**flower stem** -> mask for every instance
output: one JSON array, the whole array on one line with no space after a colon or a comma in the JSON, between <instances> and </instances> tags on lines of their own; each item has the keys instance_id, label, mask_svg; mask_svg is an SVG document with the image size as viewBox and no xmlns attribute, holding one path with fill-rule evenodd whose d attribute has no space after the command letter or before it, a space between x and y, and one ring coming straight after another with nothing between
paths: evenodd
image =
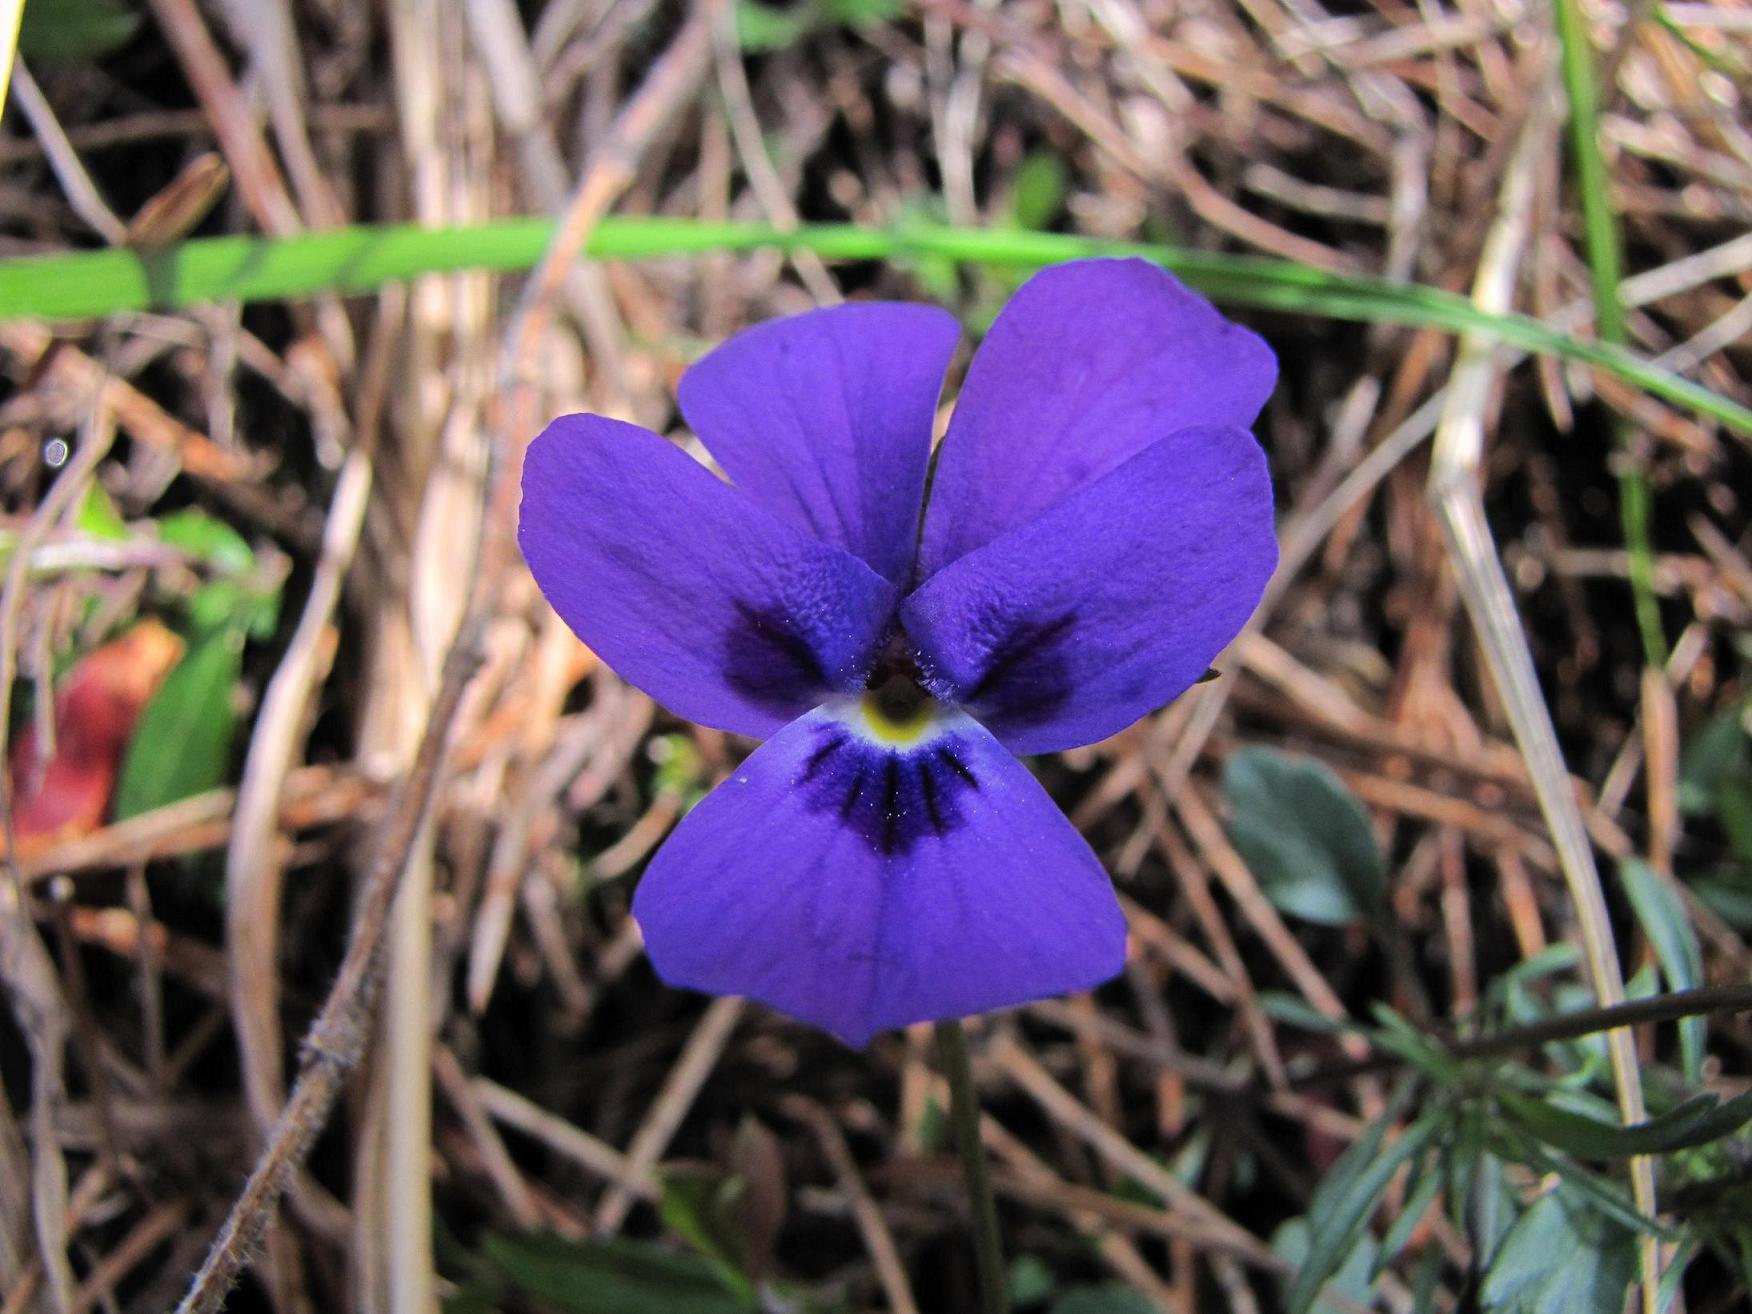
<instances>
[{"instance_id":1,"label":"flower stem","mask_svg":"<svg viewBox=\"0 0 1752 1314\"><path fill-rule=\"evenodd\" d=\"M972 1215L974 1249L981 1297L980 1314L1008 1314L1009 1304L1000 1237L986 1158L979 1131L979 1107L973 1083L965 1035L959 1020L938 1021L935 1031L940 1057L951 1093L951 1119L958 1156L962 1161Z\"/></svg>"}]
</instances>

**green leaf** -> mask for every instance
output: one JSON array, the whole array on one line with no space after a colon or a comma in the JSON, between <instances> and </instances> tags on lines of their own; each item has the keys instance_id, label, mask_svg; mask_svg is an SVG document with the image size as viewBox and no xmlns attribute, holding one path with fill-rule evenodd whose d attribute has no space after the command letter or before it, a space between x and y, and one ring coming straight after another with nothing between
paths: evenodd
<instances>
[{"instance_id":1,"label":"green leaf","mask_svg":"<svg viewBox=\"0 0 1752 1314\"><path fill-rule=\"evenodd\" d=\"M1447 1114L1437 1109L1416 1120L1392 1145L1382 1147L1389 1120L1385 1117L1373 1123L1328 1172L1308 1206L1309 1232L1307 1257L1285 1292L1284 1305L1289 1314L1307 1314L1327 1282L1343 1268L1366 1230L1368 1222L1399 1166L1421 1155L1443 1129Z\"/></svg>"},{"instance_id":2,"label":"green leaf","mask_svg":"<svg viewBox=\"0 0 1752 1314\"><path fill-rule=\"evenodd\" d=\"M941 1153L948 1149L952 1135L949 1110L935 1098L927 1096L920 1112L919 1122L915 1132L919 1144L926 1152Z\"/></svg>"},{"instance_id":3,"label":"green leaf","mask_svg":"<svg viewBox=\"0 0 1752 1314\"><path fill-rule=\"evenodd\" d=\"M1620 880L1641 926L1650 941L1670 990L1684 990L1698 987L1704 982L1701 949L1685 908L1670 884L1651 868L1636 858L1625 858L1618 866ZM1701 1082L1703 1057L1707 1034L1707 1021L1703 1016L1681 1019L1678 1024L1682 1069L1688 1083Z\"/></svg>"},{"instance_id":4,"label":"green leaf","mask_svg":"<svg viewBox=\"0 0 1752 1314\"><path fill-rule=\"evenodd\" d=\"M1080 1286L1069 1288L1050 1306L1049 1314L1154 1314L1156 1307L1150 1300L1132 1288L1116 1283L1110 1283L1097 1286Z\"/></svg>"},{"instance_id":5,"label":"green leaf","mask_svg":"<svg viewBox=\"0 0 1752 1314\"><path fill-rule=\"evenodd\" d=\"M139 25L140 14L117 0L30 0L24 6L18 29L18 51L28 60L50 64L83 62L101 58L130 41Z\"/></svg>"},{"instance_id":6,"label":"green leaf","mask_svg":"<svg viewBox=\"0 0 1752 1314\"><path fill-rule=\"evenodd\" d=\"M171 671L141 715L129 742L115 794L113 808L115 819L125 819L217 787L225 782L236 732L234 692L240 673L243 635L235 629L223 629L195 643Z\"/></svg>"},{"instance_id":7,"label":"green leaf","mask_svg":"<svg viewBox=\"0 0 1752 1314\"><path fill-rule=\"evenodd\" d=\"M1066 168L1056 152L1037 150L1027 155L1016 170L1010 200L1010 221L1015 227L1032 230L1045 230L1063 209L1068 180Z\"/></svg>"},{"instance_id":8,"label":"green leaf","mask_svg":"<svg viewBox=\"0 0 1752 1314\"><path fill-rule=\"evenodd\" d=\"M277 624L280 606L280 589L277 581L270 585L261 580L256 555L244 538L227 523L193 507L164 517L157 524L158 539L195 557L218 575L198 588L185 602L194 631L208 634L224 628L237 628L256 638L270 638Z\"/></svg>"},{"instance_id":9,"label":"green leaf","mask_svg":"<svg viewBox=\"0 0 1752 1314\"><path fill-rule=\"evenodd\" d=\"M255 568L255 555L246 540L228 524L198 509L191 508L165 515L157 523L157 534L160 541L198 558L218 570L235 575L245 575Z\"/></svg>"},{"instance_id":10,"label":"green leaf","mask_svg":"<svg viewBox=\"0 0 1752 1314\"><path fill-rule=\"evenodd\" d=\"M906 15L906 6L902 0L818 0L821 15L831 23L856 29L893 21Z\"/></svg>"},{"instance_id":11,"label":"green leaf","mask_svg":"<svg viewBox=\"0 0 1752 1314\"><path fill-rule=\"evenodd\" d=\"M1349 1019L1334 1019L1314 1008L1303 996L1283 991L1263 990L1258 993L1258 1002L1263 1013L1274 1021L1320 1034L1339 1035L1363 1031L1361 1024Z\"/></svg>"},{"instance_id":12,"label":"green leaf","mask_svg":"<svg viewBox=\"0 0 1752 1314\"><path fill-rule=\"evenodd\" d=\"M690 807L705 795L710 782L696 743L691 735L675 734L654 737L648 745L647 754L656 765L654 788L657 794L667 794L681 799Z\"/></svg>"},{"instance_id":13,"label":"green leaf","mask_svg":"<svg viewBox=\"0 0 1752 1314\"><path fill-rule=\"evenodd\" d=\"M1395 1260L1408 1244L1437 1194L1445 1185L1444 1156L1436 1155L1423 1165L1421 1172L1412 1174L1409 1192L1395 1220L1383 1238L1376 1256L1368 1272L1371 1280Z\"/></svg>"},{"instance_id":14,"label":"green leaf","mask_svg":"<svg viewBox=\"0 0 1752 1314\"><path fill-rule=\"evenodd\" d=\"M527 1295L568 1314L745 1314L757 1306L727 1289L710 1262L694 1255L671 1252L653 1244L619 1238L575 1241L543 1235L489 1236L484 1243L484 1256Z\"/></svg>"},{"instance_id":15,"label":"green leaf","mask_svg":"<svg viewBox=\"0 0 1752 1314\"><path fill-rule=\"evenodd\" d=\"M1383 1264L1374 1239L1365 1232L1333 1275L1320 1290L1311 1314L1346 1314L1358 1307L1370 1308L1374 1271ZM1306 1264L1309 1246L1309 1229L1305 1218L1295 1218L1281 1225L1270 1239L1272 1250L1294 1267Z\"/></svg>"},{"instance_id":16,"label":"green leaf","mask_svg":"<svg viewBox=\"0 0 1752 1314\"><path fill-rule=\"evenodd\" d=\"M1749 740L1744 721L1745 707L1736 704L1714 715L1685 743L1679 770L1678 799L1681 809L1692 816L1714 811L1716 790L1722 782L1732 776L1746 774L1749 763Z\"/></svg>"},{"instance_id":17,"label":"green leaf","mask_svg":"<svg viewBox=\"0 0 1752 1314\"><path fill-rule=\"evenodd\" d=\"M1313 760L1260 747L1248 747L1233 753L1225 764L1222 777L1230 838L1255 875L1268 899L1284 912L1321 924L1344 926L1378 910L1385 895L1386 871L1366 812L1332 770Z\"/></svg>"},{"instance_id":18,"label":"green leaf","mask_svg":"<svg viewBox=\"0 0 1752 1314\"><path fill-rule=\"evenodd\" d=\"M1010 1301L1014 1306L1040 1303L1051 1297L1057 1288L1057 1279L1051 1268L1038 1255L1024 1254L1016 1257L1010 1266L1007 1281Z\"/></svg>"},{"instance_id":19,"label":"green leaf","mask_svg":"<svg viewBox=\"0 0 1752 1314\"><path fill-rule=\"evenodd\" d=\"M1552 1103L1506 1091L1498 1094L1504 1105L1525 1129L1555 1148L1580 1159L1596 1161L1624 1158L1640 1154L1661 1154L1709 1143L1733 1132L1752 1119L1752 1090L1724 1102L1712 1094L1697 1094L1660 1116L1629 1126L1614 1125Z\"/></svg>"},{"instance_id":20,"label":"green leaf","mask_svg":"<svg viewBox=\"0 0 1752 1314\"><path fill-rule=\"evenodd\" d=\"M1435 1082L1445 1085L1458 1081L1462 1064L1441 1044L1417 1028L1384 1003L1378 1001L1371 1007L1379 1027L1371 1036L1372 1045L1386 1052L1396 1054Z\"/></svg>"},{"instance_id":21,"label":"green leaf","mask_svg":"<svg viewBox=\"0 0 1752 1314\"><path fill-rule=\"evenodd\" d=\"M1715 796L1715 809L1717 820L1727 834L1731 846L1742 863L1752 864L1752 778L1734 774L1719 783Z\"/></svg>"},{"instance_id":22,"label":"green leaf","mask_svg":"<svg viewBox=\"0 0 1752 1314\"><path fill-rule=\"evenodd\" d=\"M1547 1015L1546 1006L1532 994L1532 987L1540 981L1574 967L1580 959L1579 949L1566 942L1559 942L1551 945L1493 978L1485 990L1485 1000L1488 1007L1499 1011L1506 1024L1517 1025L1540 1019Z\"/></svg>"},{"instance_id":23,"label":"green leaf","mask_svg":"<svg viewBox=\"0 0 1752 1314\"><path fill-rule=\"evenodd\" d=\"M1636 1237L1611 1222L1561 1186L1540 1198L1520 1217L1495 1254L1480 1290L1480 1307L1492 1314L1621 1314L1626 1294L1637 1272Z\"/></svg>"},{"instance_id":24,"label":"green leaf","mask_svg":"<svg viewBox=\"0 0 1752 1314\"><path fill-rule=\"evenodd\" d=\"M201 586L187 599L186 605L192 628L199 633L210 633L230 627L244 629L251 628L242 620L246 605L246 591L233 579L217 579Z\"/></svg>"},{"instance_id":25,"label":"green leaf","mask_svg":"<svg viewBox=\"0 0 1752 1314\"><path fill-rule=\"evenodd\" d=\"M1627 1191L1616 1183L1596 1175L1565 1156L1550 1152L1537 1140L1518 1127L1506 1135L1500 1126L1492 1130L1492 1149L1504 1159L1521 1162L1541 1174L1555 1174L1576 1195L1586 1200L1591 1207L1619 1226L1633 1232L1646 1232L1666 1241L1678 1240L1678 1231L1660 1220L1641 1213Z\"/></svg>"},{"instance_id":26,"label":"green leaf","mask_svg":"<svg viewBox=\"0 0 1752 1314\"><path fill-rule=\"evenodd\" d=\"M1656 1307L1658 1314L1664 1314L1672 1308L1676 1297L1682 1288L1686 1272L1702 1247L1701 1241L1694 1237L1688 1237L1667 1260L1658 1286Z\"/></svg>"},{"instance_id":27,"label":"green leaf","mask_svg":"<svg viewBox=\"0 0 1752 1314\"><path fill-rule=\"evenodd\" d=\"M1478 1157L1477 1170L1467 1204L1467 1216L1472 1225L1472 1235L1477 1247L1477 1261L1487 1268L1522 1212L1519 1197L1509 1185L1502 1157L1484 1151Z\"/></svg>"},{"instance_id":28,"label":"green leaf","mask_svg":"<svg viewBox=\"0 0 1752 1314\"><path fill-rule=\"evenodd\" d=\"M749 53L763 53L787 48L805 35L811 26L809 14L805 11L780 9L754 0L738 0L735 10L735 22L738 45L742 51Z\"/></svg>"},{"instance_id":29,"label":"green leaf","mask_svg":"<svg viewBox=\"0 0 1752 1314\"><path fill-rule=\"evenodd\" d=\"M1716 915L1741 932L1752 932L1752 867L1739 865L1724 867L1706 875L1693 878L1687 882L1700 900Z\"/></svg>"},{"instance_id":30,"label":"green leaf","mask_svg":"<svg viewBox=\"0 0 1752 1314\"><path fill-rule=\"evenodd\" d=\"M1580 961L1581 954L1576 946L1567 942L1557 942L1547 946L1530 957L1517 963L1495 978L1492 983L1493 988L1499 984L1526 988L1535 982L1573 967Z\"/></svg>"},{"instance_id":31,"label":"green leaf","mask_svg":"<svg viewBox=\"0 0 1752 1314\"><path fill-rule=\"evenodd\" d=\"M108 492L101 483L94 481L89 484L76 514L75 525L79 532L91 538L109 541L124 541L130 536L127 527Z\"/></svg>"},{"instance_id":32,"label":"green leaf","mask_svg":"<svg viewBox=\"0 0 1752 1314\"><path fill-rule=\"evenodd\" d=\"M1445 1294L1442 1289L1443 1256L1437 1248L1431 1248L1423 1253L1419 1259L1413 1284L1411 1314L1436 1314L1438 1293Z\"/></svg>"},{"instance_id":33,"label":"green leaf","mask_svg":"<svg viewBox=\"0 0 1752 1314\"><path fill-rule=\"evenodd\" d=\"M702 1171L672 1169L662 1174L659 1212L665 1224L715 1266L724 1285L752 1304L757 1299L754 1286L745 1275L748 1267L748 1239L737 1215L736 1203L741 1183L709 1169Z\"/></svg>"}]
</instances>

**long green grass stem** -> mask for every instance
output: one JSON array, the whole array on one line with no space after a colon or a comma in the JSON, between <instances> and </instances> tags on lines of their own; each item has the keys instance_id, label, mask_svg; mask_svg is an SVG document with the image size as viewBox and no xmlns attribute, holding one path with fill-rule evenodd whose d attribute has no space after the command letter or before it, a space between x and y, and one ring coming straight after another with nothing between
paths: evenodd
<instances>
[{"instance_id":1,"label":"long green grass stem","mask_svg":"<svg viewBox=\"0 0 1752 1314\"><path fill-rule=\"evenodd\" d=\"M1556 0L1556 22L1561 48L1562 75L1568 104L1572 153L1583 218L1585 247L1591 278L1597 335L1605 343L1622 347L1627 341L1625 314L1620 291L1623 261L1619 226L1611 204L1607 170L1600 146L1598 98L1593 52L1578 0ZM1664 668L1668 652L1654 587L1653 555L1650 534L1651 492L1641 460L1625 441L1622 424L1614 425L1622 463L1617 477L1622 531L1625 537L1634 612L1647 664Z\"/></svg>"},{"instance_id":2,"label":"long green grass stem","mask_svg":"<svg viewBox=\"0 0 1752 1314\"><path fill-rule=\"evenodd\" d=\"M1216 302L1333 319L1479 333L1512 348L1589 365L1671 403L1752 434L1752 410L1615 344L1574 337L1527 315L1484 313L1467 299L1436 288L1357 274L1332 273L1287 261L1150 244L1109 242L1070 234L968 229L917 223L878 228L849 225L810 225L785 234L761 224L631 215L605 217L591 235L587 253L599 260L645 260L760 249L809 250L829 261L911 261L925 258L1026 268L1100 255L1135 255L1160 263ZM521 217L466 228L428 229L412 225L353 226L281 239L235 236L201 239L154 251L115 249L0 260L0 342L7 319L78 319L130 310L175 309L206 302L275 300L324 292L359 293L422 274L470 269L520 273L536 264L552 235L552 220Z\"/></svg>"},{"instance_id":3,"label":"long green grass stem","mask_svg":"<svg viewBox=\"0 0 1752 1314\"><path fill-rule=\"evenodd\" d=\"M965 1034L959 1020L938 1021L935 1029L939 1053L951 1094L951 1120L958 1156L962 1161L970 1203L981 1314L1009 1314L1008 1291L993 1193L979 1126L980 1112L971 1070Z\"/></svg>"}]
</instances>

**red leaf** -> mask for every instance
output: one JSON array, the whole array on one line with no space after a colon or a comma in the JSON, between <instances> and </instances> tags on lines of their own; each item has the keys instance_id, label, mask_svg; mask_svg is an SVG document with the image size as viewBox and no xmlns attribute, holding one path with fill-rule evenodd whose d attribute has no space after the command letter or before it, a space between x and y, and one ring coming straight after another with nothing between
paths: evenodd
<instances>
[{"instance_id":1,"label":"red leaf","mask_svg":"<svg viewBox=\"0 0 1752 1314\"><path fill-rule=\"evenodd\" d=\"M25 726L15 740L8 765L13 790L14 828L21 856L27 856L55 842L87 833L103 822L127 742L142 711L182 652L182 641L159 622L147 620L78 661L61 681L54 696L54 756L45 761L39 754L35 723Z\"/></svg>"}]
</instances>

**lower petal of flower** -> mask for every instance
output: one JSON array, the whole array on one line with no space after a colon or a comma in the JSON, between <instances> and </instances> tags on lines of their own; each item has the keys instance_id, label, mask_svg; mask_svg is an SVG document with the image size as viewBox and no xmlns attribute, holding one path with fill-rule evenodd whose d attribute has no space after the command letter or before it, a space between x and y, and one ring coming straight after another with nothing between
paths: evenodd
<instances>
[{"instance_id":1,"label":"lower petal of flower","mask_svg":"<svg viewBox=\"0 0 1752 1314\"><path fill-rule=\"evenodd\" d=\"M988 1010L1092 986L1116 974L1123 964L1125 923L1107 877L1089 848L1025 768L972 719L948 709L928 706L915 722L896 725L873 700L843 700L819 708L784 727L690 813L651 862L633 906L657 973L671 984L716 993L747 995L862 1047L876 1030Z\"/></svg>"}]
</instances>

